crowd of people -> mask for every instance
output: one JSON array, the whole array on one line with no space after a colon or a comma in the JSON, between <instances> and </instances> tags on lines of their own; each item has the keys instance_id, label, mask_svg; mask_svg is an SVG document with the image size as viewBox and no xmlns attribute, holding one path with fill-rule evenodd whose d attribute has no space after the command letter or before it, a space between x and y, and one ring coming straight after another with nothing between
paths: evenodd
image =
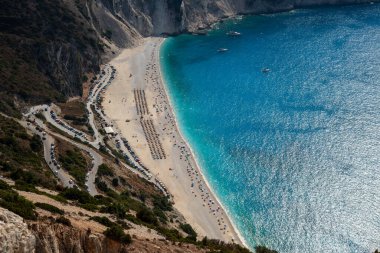
<instances>
[{"instance_id":1,"label":"crowd of people","mask_svg":"<svg viewBox=\"0 0 380 253\"><path fill-rule=\"evenodd\" d=\"M102 127L106 127L110 126L117 130L117 127L109 120L104 111L102 104L105 92L108 87L116 75L116 69L111 65L106 65L102 71L100 76L98 80L90 91L89 98L96 95L95 99L94 108L97 114L100 121ZM149 169L144 166L139 158L135 153L132 148L129 144L126 138L120 137L118 132L115 132L111 137L116 143L117 150L121 153L127 164L129 164L131 168L137 170L142 176L148 180L152 180L152 176ZM144 90L136 90L135 96L135 100L138 99L138 102L136 102L136 107L139 107L138 112L141 112L143 114L149 114L149 112L145 96ZM151 181L156 184L156 185L166 196L170 196L168 191L164 185L160 181L155 180ZM102 78L109 75L110 73L110 77L104 85L105 80ZM126 97L122 100L126 102ZM123 147L119 144L122 143Z\"/></svg>"},{"instance_id":2,"label":"crowd of people","mask_svg":"<svg viewBox=\"0 0 380 253\"><path fill-rule=\"evenodd\" d=\"M158 64L158 44L156 44L150 55L151 58L146 68L145 75L145 81L149 83L156 95L154 98L154 105L155 111L163 120L158 122L160 129L173 145L174 149L177 149L180 159L183 160L186 165L186 172L190 180L190 184L189 188L195 198L201 198L204 207L207 208L209 213L214 216L223 234L228 233L228 228L227 221L223 218L224 216L223 210L214 198L209 189L205 184L203 179L199 171L195 161L192 157L191 151L184 141L177 128L176 122L165 90L162 81Z\"/></svg>"}]
</instances>

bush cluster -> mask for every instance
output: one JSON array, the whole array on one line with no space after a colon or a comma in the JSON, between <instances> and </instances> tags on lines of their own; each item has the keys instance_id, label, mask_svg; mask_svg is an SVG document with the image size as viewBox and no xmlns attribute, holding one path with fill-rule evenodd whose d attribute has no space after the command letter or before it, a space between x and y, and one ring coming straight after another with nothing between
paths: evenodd
<instances>
[{"instance_id":1,"label":"bush cluster","mask_svg":"<svg viewBox=\"0 0 380 253\"><path fill-rule=\"evenodd\" d=\"M58 223L60 223L67 226L71 226L71 221L63 216L58 217L55 221Z\"/></svg>"},{"instance_id":2,"label":"bush cluster","mask_svg":"<svg viewBox=\"0 0 380 253\"><path fill-rule=\"evenodd\" d=\"M34 204L18 194L18 193L10 188L4 181L0 180L0 206L13 212L28 220L36 220L37 217L35 212L34 211L35 207Z\"/></svg>"},{"instance_id":3,"label":"bush cluster","mask_svg":"<svg viewBox=\"0 0 380 253\"><path fill-rule=\"evenodd\" d=\"M125 234L124 229L117 225L114 225L106 230L104 233L107 237L113 240L118 241L125 244L130 244L132 241L132 239L130 235L129 234Z\"/></svg>"},{"instance_id":4,"label":"bush cluster","mask_svg":"<svg viewBox=\"0 0 380 253\"><path fill-rule=\"evenodd\" d=\"M38 202L36 204L35 202L35 206L50 212L53 213L57 214L64 215L64 211L52 205L46 203L42 203Z\"/></svg>"},{"instance_id":5,"label":"bush cluster","mask_svg":"<svg viewBox=\"0 0 380 253\"><path fill-rule=\"evenodd\" d=\"M62 165L69 173L71 175L75 178L77 182L80 186L84 186L86 174L87 167L87 163L85 157L83 156L78 148L74 148L73 150L66 150L65 154L60 154L59 157L59 161Z\"/></svg>"},{"instance_id":6,"label":"bush cluster","mask_svg":"<svg viewBox=\"0 0 380 253\"><path fill-rule=\"evenodd\" d=\"M113 177L114 175L113 171L105 164L102 164L98 167L97 176L109 176Z\"/></svg>"}]
</instances>

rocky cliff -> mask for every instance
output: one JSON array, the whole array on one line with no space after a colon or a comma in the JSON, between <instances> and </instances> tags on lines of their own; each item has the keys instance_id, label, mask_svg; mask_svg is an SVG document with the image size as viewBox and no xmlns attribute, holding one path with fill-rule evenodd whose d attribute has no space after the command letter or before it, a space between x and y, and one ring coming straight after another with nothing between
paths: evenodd
<instances>
[{"instance_id":1,"label":"rocky cliff","mask_svg":"<svg viewBox=\"0 0 380 253\"><path fill-rule=\"evenodd\" d=\"M282 11L300 7L328 4L350 4L368 2L372 0L68 0L64 1L54 0L4 0L0 12L0 111L10 114L15 114L22 106L24 102L37 104L52 101L63 100L68 97L82 95L82 84L92 73L97 71L100 64L111 58L119 49L136 45L142 37L147 36L166 34L175 34L209 27L213 23L223 18L241 14L245 14Z\"/></svg>"},{"instance_id":2,"label":"rocky cliff","mask_svg":"<svg viewBox=\"0 0 380 253\"><path fill-rule=\"evenodd\" d=\"M28 227L21 217L7 210L0 207L0 252L15 253L34 252L34 248L36 240L34 236L31 231L29 231Z\"/></svg>"},{"instance_id":3,"label":"rocky cliff","mask_svg":"<svg viewBox=\"0 0 380 253\"><path fill-rule=\"evenodd\" d=\"M114 30L115 34L121 30L118 26L131 28L143 36L158 35L165 33L172 34L189 31L195 31L199 29L208 27L222 18L234 16L238 14L249 14L275 12L290 10L296 8L323 5L350 4L355 4L369 2L371 0L94 0L92 7L97 18L102 29ZM113 27L102 20L104 14L109 19L114 19L118 21L116 26ZM121 35L115 35L116 38Z\"/></svg>"},{"instance_id":4,"label":"rocky cliff","mask_svg":"<svg viewBox=\"0 0 380 253\"><path fill-rule=\"evenodd\" d=\"M86 1L75 0L70 1L48 0L22 0L18 1L4 0L0 12L0 111L10 114L20 108L20 103L24 102L31 103L41 103L53 100L63 100L70 96L76 96L82 94L82 82L86 79L85 74L97 70L101 61L101 56L107 49L97 35L91 24L86 7Z\"/></svg>"},{"instance_id":5,"label":"rocky cliff","mask_svg":"<svg viewBox=\"0 0 380 253\"><path fill-rule=\"evenodd\" d=\"M202 249L190 244L183 244L169 243L164 240L151 240L143 238L134 238L133 243L128 245L109 239L102 234L97 233L93 233L89 230L86 230L53 222L47 218L39 221L25 221L19 216L7 210L0 207L0 252L9 253L64 253L68 252L73 253L121 253L132 252L145 253L158 252L177 253L181 252L194 253L205 253L206 249Z\"/></svg>"}]
</instances>

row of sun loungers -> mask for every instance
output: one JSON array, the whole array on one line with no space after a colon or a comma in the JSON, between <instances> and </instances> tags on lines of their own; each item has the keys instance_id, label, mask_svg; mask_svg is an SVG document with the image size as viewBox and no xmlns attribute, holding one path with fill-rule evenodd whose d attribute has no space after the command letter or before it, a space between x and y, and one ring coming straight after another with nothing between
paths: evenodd
<instances>
[{"instance_id":1,"label":"row of sun loungers","mask_svg":"<svg viewBox=\"0 0 380 253\"><path fill-rule=\"evenodd\" d=\"M136 105L137 110L137 114L140 115L149 115L149 112L147 103L146 99L145 92L144 90L135 89L134 92L134 97Z\"/></svg>"},{"instance_id":2,"label":"row of sun loungers","mask_svg":"<svg viewBox=\"0 0 380 253\"><path fill-rule=\"evenodd\" d=\"M162 146L162 144L158 137L158 135L151 119L147 119L149 120L141 120L140 122L142 126L145 136L147 140L150 151L152 156L154 160L166 159L166 155Z\"/></svg>"}]
</instances>

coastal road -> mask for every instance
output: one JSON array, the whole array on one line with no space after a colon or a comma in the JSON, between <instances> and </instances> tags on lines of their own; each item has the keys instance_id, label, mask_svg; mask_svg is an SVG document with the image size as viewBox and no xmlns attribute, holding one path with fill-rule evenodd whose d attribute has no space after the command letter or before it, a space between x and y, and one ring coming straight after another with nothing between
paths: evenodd
<instances>
[{"instance_id":1,"label":"coastal road","mask_svg":"<svg viewBox=\"0 0 380 253\"><path fill-rule=\"evenodd\" d=\"M64 140L75 146L80 149L83 150L89 154L92 160L92 165L90 169L86 174L86 179L85 184L90 195L94 196L99 194L96 188L95 184L95 180L98 169L98 168L103 162L103 157L96 151L92 148L80 143L78 143L68 138L55 133L51 133L53 136Z\"/></svg>"},{"instance_id":2,"label":"coastal road","mask_svg":"<svg viewBox=\"0 0 380 253\"><path fill-rule=\"evenodd\" d=\"M92 105L96 108L96 101L100 92L105 85L110 81L111 75L111 68L109 65L105 65L105 66L104 70L105 74L101 76L99 80L96 82L95 87L91 90L87 100L86 107L89 113L88 118L89 123L92 128L94 132L94 146L98 148L99 148L99 142L102 143L103 141L103 137L99 132L95 124L95 119L91 106Z\"/></svg>"},{"instance_id":3,"label":"coastal road","mask_svg":"<svg viewBox=\"0 0 380 253\"><path fill-rule=\"evenodd\" d=\"M108 85L110 85L113 79L115 72L111 66L107 64L102 72L104 71L96 85L90 92L86 105L89 113L89 123L94 131L94 141L88 141L88 139L84 133L70 126L61 119L57 120L58 117L52 118L51 107L47 105L40 105L31 107L29 111L25 116L35 116L38 112L42 113L48 122L73 138L77 138L80 140L89 144L97 150L99 149L101 143L103 143L103 137L100 133L95 124L95 120L94 113L91 108L91 105L94 105L95 110L100 116L102 121L109 126L116 126L102 111L101 106L98 106L98 102L102 93L104 93ZM39 121L44 130L52 136L63 139L82 150L86 151L92 158L93 165L86 175L86 182L85 182L88 192L93 196L98 194L95 184L95 180L98 168L103 162L102 156L95 150L72 139L63 136L57 133L51 132L39 119L35 119ZM169 195L167 190L161 181L153 176L150 171L140 164L139 158L134 155L124 146L118 129L113 129L116 131L116 135L110 139L115 145L120 153L129 158L135 166L137 168L132 168L124 164L128 169L156 185L164 194ZM107 149L110 155L113 156L110 150Z\"/></svg>"},{"instance_id":4,"label":"coastal road","mask_svg":"<svg viewBox=\"0 0 380 253\"><path fill-rule=\"evenodd\" d=\"M51 144L54 143L54 138L62 139L66 141L89 154L92 160L92 165L90 169L86 174L86 180L85 184L90 195L94 196L99 194L96 188L95 184L95 180L98 168L103 162L103 158L98 152L91 148L83 144L76 142L73 140L57 133L51 132L41 120L37 118L32 114L29 114L30 119L34 121L37 126L45 132L45 140L43 140L44 148L44 158L54 174L58 177L64 186L65 187L73 187L75 181L66 171L55 166L50 153L51 149ZM36 130L34 125L31 123L27 124L27 122L21 121L20 123L29 129L34 133L38 134L42 140L43 136L42 132ZM39 109L47 107L44 105L39 107Z\"/></svg>"},{"instance_id":5,"label":"coastal road","mask_svg":"<svg viewBox=\"0 0 380 253\"><path fill-rule=\"evenodd\" d=\"M54 138L49 134L48 133L44 134L43 133L42 131L38 131L35 126L37 126L44 131L46 130L43 124L39 119L33 118L31 118L35 120L35 124L23 121L18 121L19 123L32 132L37 135L40 136L43 144L44 152L44 158L47 164L53 173L60 181L63 185L65 187L66 187L70 188L74 186L74 179L64 170L58 167L59 166L57 160L53 161L54 157L54 155L52 158L51 152L52 148L52 144L54 144ZM55 162L57 165L53 164Z\"/></svg>"}]
</instances>

